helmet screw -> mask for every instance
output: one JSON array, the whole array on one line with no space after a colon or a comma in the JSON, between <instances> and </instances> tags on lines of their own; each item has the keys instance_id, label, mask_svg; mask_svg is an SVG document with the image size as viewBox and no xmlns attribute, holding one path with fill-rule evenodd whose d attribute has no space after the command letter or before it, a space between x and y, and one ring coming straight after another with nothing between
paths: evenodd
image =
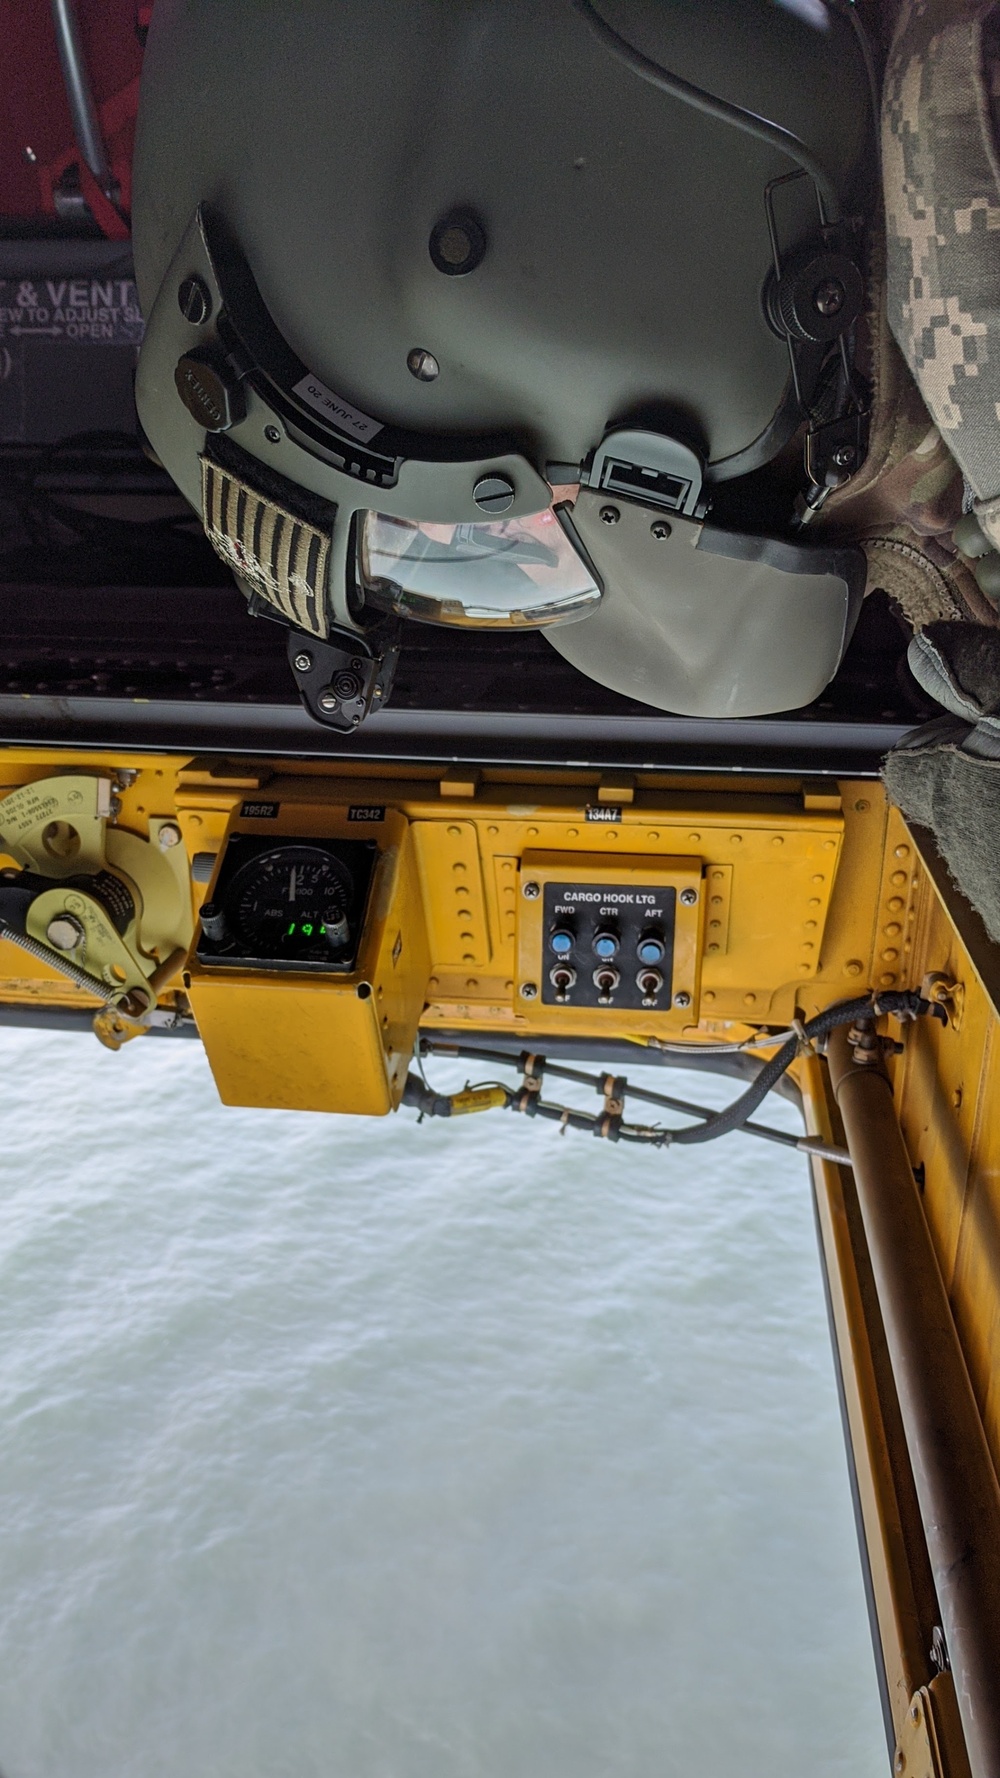
<instances>
[{"instance_id":1,"label":"helmet screw","mask_svg":"<svg viewBox=\"0 0 1000 1778\"><path fill-rule=\"evenodd\" d=\"M178 290L178 304L183 317L193 326L203 326L212 314L212 301L210 291L201 277L191 276L182 281Z\"/></svg>"},{"instance_id":2,"label":"helmet screw","mask_svg":"<svg viewBox=\"0 0 1000 1778\"><path fill-rule=\"evenodd\" d=\"M407 354L407 366L411 374L418 380L427 382L435 380L439 376L440 367L437 359L431 352L423 348L415 347Z\"/></svg>"},{"instance_id":3,"label":"helmet screw","mask_svg":"<svg viewBox=\"0 0 1000 1778\"><path fill-rule=\"evenodd\" d=\"M525 982L521 984L520 991L521 997L528 999L534 999L537 995L537 985L533 982Z\"/></svg>"},{"instance_id":4,"label":"helmet screw","mask_svg":"<svg viewBox=\"0 0 1000 1778\"><path fill-rule=\"evenodd\" d=\"M844 285L839 279L831 278L822 281L813 293L813 304L818 313L824 316L832 316L839 313L844 304L846 293Z\"/></svg>"},{"instance_id":5,"label":"helmet screw","mask_svg":"<svg viewBox=\"0 0 1000 1778\"><path fill-rule=\"evenodd\" d=\"M294 657L294 666L297 671L304 673L309 672L313 665L313 659L310 653L304 650L300 650Z\"/></svg>"},{"instance_id":6,"label":"helmet screw","mask_svg":"<svg viewBox=\"0 0 1000 1778\"><path fill-rule=\"evenodd\" d=\"M664 540L669 538L672 533L672 528L669 522L662 520L658 520L651 525L651 535L658 540Z\"/></svg>"},{"instance_id":7,"label":"helmet screw","mask_svg":"<svg viewBox=\"0 0 1000 1778\"><path fill-rule=\"evenodd\" d=\"M278 427L274 425L267 425L264 429L264 435L266 440L274 445L281 442L281 433Z\"/></svg>"},{"instance_id":8,"label":"helmet screw","mask_svg":"<svg viewBox=\"0 0 1000 1778\"><path fill-rule=\"evenodd\" d=\"M529 880L523 884L522 891L524 898L529 899L537 899L540 894L540 887L537 882Z\"/></svg>"},{"instance_id":9,"label":"helmet screw","mask_svg":"<svg viewBox=\"0 0 1000 1778\"><path fill-rule=\"evenodd\" d=\"M690 1007L691 1003L691 995L686 991L681 991L674 995L674 1003L677 1007L682 1008Z\"/></svg>"},{"instance_id":10,"label":"helmet screw","mask_svg":"<svg viewBox=\"0 0 1000 1778\"><path fill-rule=\"evenodd\" d=\"M339 701L331 688L327 688L319 696L317 701L320 708L324 711L330 713L335 712L339 707Z\"/></svg>"},{"instance_id":11,"label":"helmet screw","mask_svg":"<svg viewBox=\"0 0 1000 1778\"><path fill-rule=\"evenodd\" d=\"M856 453L853 447L845 445L835 450L833 454L833 460L836 465L840 467L848 467L855 462Z\"/></svg>"},{"instance_id":12,"label":"helmet screw","mask_svg":"<svg viewBox=\"0 0 1000 1778\"><path fill-rule=\"evenodd\" d=\"M513 484L505 475L487 475L480 478L476 483L473 490L473 498L478 508L486 513L499 515L509 510L514 501L515 491Z\"/></svg>"},{"instance_id":13,"label":"helmet screw","mask_svg":"<svg viewBox=\"0 0 1000 1778\"><path fill-rule=\"evenodd\" d=\"M602 522L608 525L613 525L619 522L620 516L619 508L609 505L601 507L599 515Z\"/></svg>"},{"instance_id":14,"label":"helmet screw","mask_svg":"<svg viewBox=\"0 0 1000 1778\"><path fill-rule=\"evenodd\" d=\"M696 889L690 887L681 890L679 898L681 904L688 907L696 905L698 898L698 893Z\"/></svg>"}]
</instances>

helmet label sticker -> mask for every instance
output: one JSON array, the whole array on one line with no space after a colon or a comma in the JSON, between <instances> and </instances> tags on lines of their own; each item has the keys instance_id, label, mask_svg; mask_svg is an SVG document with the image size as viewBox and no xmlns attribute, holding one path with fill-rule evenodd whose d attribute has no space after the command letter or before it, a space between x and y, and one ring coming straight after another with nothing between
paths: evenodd
<instances>
[{"instance_id":1,"label":"helmet label sticker","mask_svg":"<svg viewBox=\"0 0 1000 1778\"><path fill-rule=\"evenodd\" d=\"M314 375L308 373L293 386L293 393L322 416L330 421L341 431L363 442L367 442L383 429L382 423L358 410L336 394Z\"/></svg>"}]
</instances>

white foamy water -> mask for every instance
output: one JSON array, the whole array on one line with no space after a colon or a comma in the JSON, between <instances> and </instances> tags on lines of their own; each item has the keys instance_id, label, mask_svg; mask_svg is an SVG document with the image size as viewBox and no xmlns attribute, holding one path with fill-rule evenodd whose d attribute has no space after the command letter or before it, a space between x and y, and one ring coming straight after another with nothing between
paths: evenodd
<instances>
[{"instance_id":1,"label":"white foamy water","mask_svg":"<svg viewBox=\"0 0 1000 1778\"><path fill-rule=\"evenodd\" d=\"M90 1039L0 1030L3 1113L0 1231L0 1769L10 1778L566 1778L880 1778L886 1764L805 1166L798 1156L743 1138L674 1154L636 1153L502 1114L417 1126L409 1113L381 1122L221 1109L199 1045L142 1040L114 1057ZM720 1104L737 1091L733 1082L658 1073L665 1090ZM767 1117L796 1128L791 1108L770 1100Z\"/></svg>"}]
</instances>

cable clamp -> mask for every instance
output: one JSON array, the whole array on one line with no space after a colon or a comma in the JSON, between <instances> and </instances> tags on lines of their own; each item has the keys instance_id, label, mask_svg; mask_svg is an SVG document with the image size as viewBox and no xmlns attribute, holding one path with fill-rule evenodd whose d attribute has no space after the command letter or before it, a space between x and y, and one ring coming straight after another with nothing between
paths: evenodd
<instances>
[{"instance_id":1,"label":"cable clamp","mask_svg":"<svg viewBox=\"0 0 1000 1778\"><path fill-rule=\"evenodd\" d=\"M522 1072L522 1091L536 1093L541 1093L546 1063L546 1057L531 1052L521 1052L517 1063Z\"/></svg>"},{"instance_id":2,"label":"cable clamp","mask_svg":"<svg viewBox=\"0 0 1000 1778\"><path fill-rule=\"evenodd\" d=\"M596 1090L603 1096L605 1114L594 1121L593 1134L597 1137L615 1141L619 1139L627 1091L627 1078L608 1073L600 1075Z\"/></svg>"},{"instance_id":3,"label":"cable clamp","mask_svg":"<svg viewBox=\"0 0 1000 1778\"><path fill-rule=\"evenodd\" d=\"M523 1073L520 1087L512 1096L510 1103L512 1109L529 1116L536 1116L542 1087L546 1062L545 1056L523 1051L518 1058L518 1065Z\"/></svg>"},{"instance_id":4,"label":"cable clamp","mask_svg":"<svg viewBox=\"0 0 1000 1778\"><path fill-rule=\"evenodd\" d=\"M627 1089L627 1077L618 1077L609 1073L601 1075L597 1084L597 1091L603 1096L605 1114L620 1120L624 1112Z\"/></svg>"}]
</instances>

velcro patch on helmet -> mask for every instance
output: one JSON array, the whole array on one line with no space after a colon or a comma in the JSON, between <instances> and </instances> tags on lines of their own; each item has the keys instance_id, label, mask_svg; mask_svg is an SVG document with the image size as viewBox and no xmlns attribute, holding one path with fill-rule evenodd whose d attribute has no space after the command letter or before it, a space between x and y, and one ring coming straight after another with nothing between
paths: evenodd
<instances>
[{"instance_id":1,"label":"velcro patch on helmet","mask_svg":"<svg viewBox=\"0 0 1000 1778\"><path fill-rule=\"evenodd\" d=\"M275 489L260 486L230 463L222 464L206 454L200 457L202 478L202 517L207 536L220 559L286 620L314 636L326 637L329 631L326 594L334 508L324 501L315 503L328 511L308 517L292 503L275 497Z\"/></svg>"}]
</instances>

